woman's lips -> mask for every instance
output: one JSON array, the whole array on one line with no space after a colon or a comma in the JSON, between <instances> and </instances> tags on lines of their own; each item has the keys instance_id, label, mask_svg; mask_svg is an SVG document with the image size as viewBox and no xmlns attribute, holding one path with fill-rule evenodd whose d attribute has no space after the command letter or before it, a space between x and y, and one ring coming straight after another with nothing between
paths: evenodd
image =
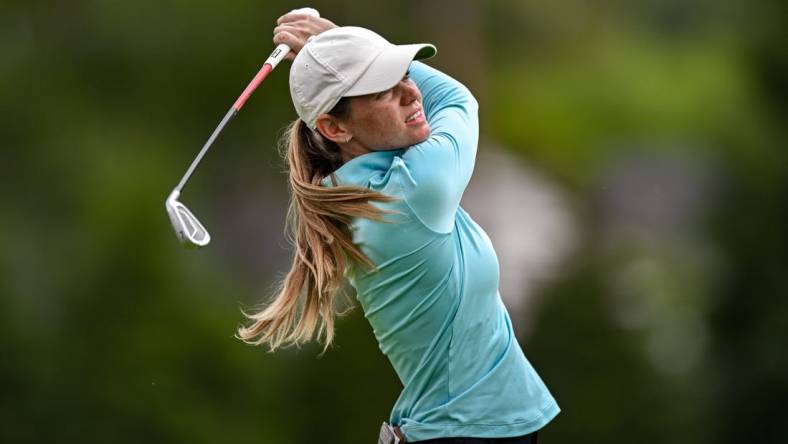
<instances>
[{"instance_id":1,"label":"woman's lips","mask_svg":"<svg viewBox=\"0 0 788 444\"><path fill-rule=\"evenodd\" d=\"M419 124L424 122L425 120L423 113L421 109L419 109L408 117L405 121L406 124L410 125L414 125Z\"/></svg>"}]
</instances>

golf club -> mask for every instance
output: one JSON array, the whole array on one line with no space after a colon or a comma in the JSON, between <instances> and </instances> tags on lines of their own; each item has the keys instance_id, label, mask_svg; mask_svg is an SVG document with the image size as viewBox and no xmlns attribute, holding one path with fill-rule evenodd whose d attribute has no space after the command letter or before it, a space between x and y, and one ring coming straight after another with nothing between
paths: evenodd
<instances>
[{"instance_id":1,"label":"golf club","mask_svg":"<svg viewBox=\"0 0 788 444\"><path fill-rule=\"evenodd\" d=\"M188 169L178 185L172 191L166 201L165 206L176 235L182 244L188 247L201 247L207 245L211 238L209 233L189 209L178 200L182 189L207 151L230 120L235 116L255 90L266 77L290 51L290 47L285 44L280 44L275 49L252 80L247 86L225 115L202 148ZM312 8L302 8L291 11L291 13L301 13L319 17L319 12Z\"/></svg>"}]
</instances>

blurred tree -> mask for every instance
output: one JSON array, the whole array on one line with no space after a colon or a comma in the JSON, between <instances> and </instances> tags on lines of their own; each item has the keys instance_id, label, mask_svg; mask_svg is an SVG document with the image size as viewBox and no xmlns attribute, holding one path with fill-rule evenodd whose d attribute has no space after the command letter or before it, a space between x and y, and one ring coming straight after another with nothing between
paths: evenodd
<instances>
[{"instance_id":1,"label":"blurred tree","mask_svg":"<svg viewBox=\"0 0 788 444\"><path fill-rule=\"evenodd\" d=\"M316 346L271 355L233 339L240 308L265 301L291 254L281 233L287 189L274 141L284 124L293 118L284 68L273 73L222 137L186 189L186 197L218 239L208 250L188 252L175 243L162 202L225 110L268 54L274 20L295 5L282 1L111 2L82 0L71 2L5 2L0 9L0 139L3 147L0 232L0 442L206 442L248 440L278 443L371 442L400 387L358 308L339 323L337 346L320 358ZM788 222L786 16L784 2L698 2L660 1L591 3L497 0L490 2L320 2L312 4L337 23L367 26L398 42L435 39L441 52L434 62L473 87L482 98L483 131L561 181L579 204L581 247L558 280L544 285L544 308L533 336L523 340L525 350L565 410L544 432L545 442L628 442L632 440L704 443L787 441L779 424L782 405L788 400L788 364L781 350L788 323L785 226ZM684 256L686 246L666 236L651 244L624 236L612 249L606 237L613 227L602 199L612 171L634 151L647 146L645 159L676 158L712 166L721 186L703 205L685 244L710 243L723 273L709 273ZM649 328L622 327L613 309L620 300L612 283L643 257L656 263L638 302L669 304L667 331L700 298L712 312L698 311L709 326L709 345L696 367L682 376L667 376L649 359ZM660 205L663 194L642 193L643 206ZM652 288L670 297L656 301Z\"/></svg>"}]
</instances>

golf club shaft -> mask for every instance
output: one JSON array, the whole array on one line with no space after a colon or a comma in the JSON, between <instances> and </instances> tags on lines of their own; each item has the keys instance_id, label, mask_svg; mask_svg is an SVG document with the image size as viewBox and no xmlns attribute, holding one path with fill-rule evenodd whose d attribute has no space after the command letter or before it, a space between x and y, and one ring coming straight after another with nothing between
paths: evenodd
<instances>
[{"instance_id":1,"label":"golf club shaft","mask_svg":"<svg viewBox=\"0 0 788 444\"><path fill-rule=\"evenodd\" d=\"M239 97L228 111L194 160L176 188L180 192L186 183L207 151L227 124L243 106L250 96L266 77L291 49L286 45L282 44L277 47Z\"/></svg>"},{"instance_id":2,"label":"golf club shaft","mask_svg":"<svg viewBox=\"0 0 788 444\"><path fill-rule=\"evenodd\" d=\"M191 176L204 155L227 124L243 106L251 95L267 76L286 56L292 50L287 44L279 44L266 60L261 68L230 109L225 115L219 124L200 151L175 189L180 193L183 187ZM320 17L319 12L312 8L302 8L291 11L291 13L300 13L310 15L316 17Z\"/></svg>"},{"instance_id":3,"label":"golf club shaft","mask_svg":"<svg viewBox=\"0 0 788 444\"><path fill-rule=\"evenodd\" d=\"M180 192L194 171L204 155L229 121L233 118L237 111L233 106L225 115L220 123L209 138L182 178L176 189Z\"/></svg>"}]
</instances>

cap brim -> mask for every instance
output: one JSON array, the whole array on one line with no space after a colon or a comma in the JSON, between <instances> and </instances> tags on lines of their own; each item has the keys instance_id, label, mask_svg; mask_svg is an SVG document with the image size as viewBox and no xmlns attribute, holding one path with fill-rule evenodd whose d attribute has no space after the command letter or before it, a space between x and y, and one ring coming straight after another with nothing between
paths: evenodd
<instances>
[{"instance_id":1,"label":"cap brim","mask_svg":"<svg viewBox=\"0 0 788 444\"><path fill-rule=\"evenodd\" d=\"M415 60L431 58L437 53L435 46L428 44L411 44L407 45L392 45L384 50L372 63L359 79L343 96L349 97L377 93L393 87L403 78L411 62Z\"/></svg>"}]
</instances>

